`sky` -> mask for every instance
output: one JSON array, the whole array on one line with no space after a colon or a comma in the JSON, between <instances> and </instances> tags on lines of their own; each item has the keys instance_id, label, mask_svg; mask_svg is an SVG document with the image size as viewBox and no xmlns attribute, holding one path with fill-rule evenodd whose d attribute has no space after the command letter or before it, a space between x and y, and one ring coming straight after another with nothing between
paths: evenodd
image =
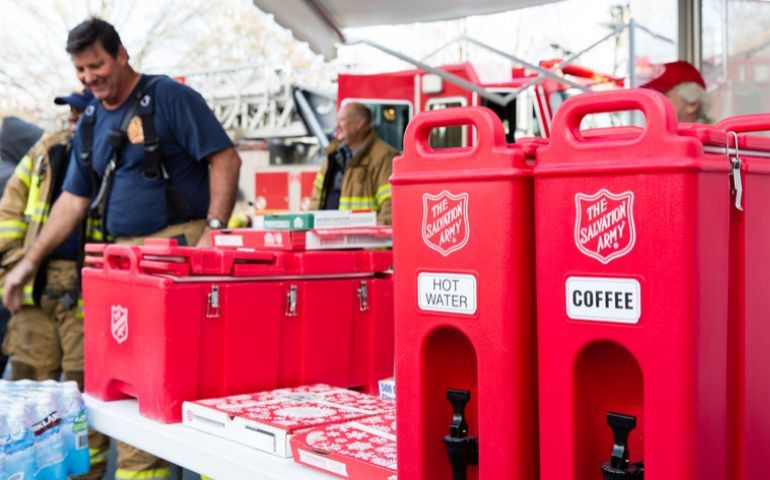
<instances>
[{"instance_id":1,"label":"sky","mask_svg":"<svg viewBox=\"0 0 770 480\"><path fill-rule=\"evenodd\" d=\"M91 15L106 19L115 25L129 53L132 66L144 72L175 75L242 65L268 65L285 68L309 68L322 63L322 59L311 52L307 46L294 40L291 33L275 24L271 17L259 11L249 0L59 0L0 0L0 107L36 110L51 108L48 99L77 87L78 83L65 48L68 31Z\"/></svg>"},{"instance_id":2,"label":"sky","mask_svg":"<svg viewBox=\"0 0 770 480\"><path fill-rule=\"evenodd\" d=\"M321 68L322 60L302 44L293 40L290 33L273 22L272 17L259 11L250 0L100 0L0 0L0 78L18 88L0 87L0 103L17 104L26 108L37 106L55 90L76 87L73 71L63 48L68 30L90 14L103 16L116 25L134 63L145 71L175 74L262 62L292 65L295 70ZM535 63L540 59L563 55L562 49L578 51L610 31L603 23L611 21L610 8L617 0L567 0L547 5L498 14L445 22L346 30L348 37L365 37L418 58L463 33ZM338 69L377 70L403 68L403 64L378 54L368 47L341 47L333 67ZM649 23L656 18L654 28L665 35L676 31L675 0L637 0L629 6L639 21ZM608 41L581 59L581 63L603 70L623 70L624 46L615 47L614 41ZM480 63L500 63L500 59L475 48L465 48L462 53ZM438 63L459 60L462 46L456 45L440 53L434 60ZM663 52L658 57L664 59L676 53L671 46L655 45L651 50Z\"/></svg>"},{"instance_id":3,"label":"sky","mask_svg":"<svg viewBox=\"0 0 770 480\"><path fill-rule=\"evenodd\" d=\"M0 0L0 111L16 108L32 112L51 111L50 97L78 86L64 47L67 31L90 14L101 13L117 26L135 64L145 72L179 74L242 65L257 65L264 69L279 68L297 73L324 72L318 77L327 81L333 71L383 71L407 68L405 64L365 46L341 46L337 58L329 65L273 21L271 16L260 11L247 0ZM582 50L609 33L613 6L620 5L640 25L662 37L676 39L677 17L677 0L562 0L550 4L498 14L430 24L393 25L345 30L347 38L366 38L419 59L462 33L532 63ZM704 22L709 34L704 37L704 57L717 67L706 67L707 79L724 81L728 71L719 65L725 55L768 41L767 25L770 20L770 3L753 0L703 0ZM578 63L602 72L624 76L628 68L628 36L622 35L607 40L581 57ZM479 64L509 64L506 60L475 47L460 43L447 47L431 59L434 64L447 63L470 59ZM675 44L636 30L636 54L654 63L675 60L677 55ZM770 57L770 48L765 48L760 53ZM729 8L729 15L724 15L723 8Z\"/></svg>"},{"instance_id":4,"label":"sky","mask_svg":"<svg viewBox=\"0 0 770 480\"><path fill-rule=\"evenodd\" d=\"M471 17L461 20L434 23L347 29L344 34L352 38L366 38L407 53L419 59L463 33L532 63L548 58L563 57L565 50L577 52L599 40L610 32L608 25L612 20L611 7L615 5L626 6L630 15L640 24L657 33L672 39L676 37L677 17L676 0L640 0L629 2L614 0L565 0L559 2L493 15ZM580 64L609 73L615 71L621 75L627 70L628 37L622 36L617 47L613 38L581 57ZM340 47L338 62L342 65L357 65L361 68L375 70L379 68L402 68L403 64L364 46ZM640 31L637 35L637 54L649 57L652 62L669 61L677 55L673 44L658 40ZM458 44L439 54L436 60L457 61L463 54L481 63L499 63L501 59L476 47L468 47L461 51L464 46Z\"/></svg>"}]
</instances>

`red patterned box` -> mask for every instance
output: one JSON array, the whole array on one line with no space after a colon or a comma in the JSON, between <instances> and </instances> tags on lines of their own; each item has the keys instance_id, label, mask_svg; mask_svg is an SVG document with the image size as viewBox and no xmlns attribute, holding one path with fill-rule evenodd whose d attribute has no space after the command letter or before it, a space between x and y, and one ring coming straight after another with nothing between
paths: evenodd
<instances>
[{"instance_id":1,"label":"red patterned box","mask_svg":"<svg viewBox=\"0 0 770 480\"><path fill-rule=\"evenodd\" d=\"M230 230L212 230L210 240L214 247L226 249L302 251L307 250L326 250L392 247L392 228L387 226L372 226L368 227L311 229L299 231L277 230L238 229Z\"/></svg>"},{"instance_id":2,"label":"red patterned box","mask_svg":"<svg viewBox=\"0 0 770 480\"><path fill-rule=\"evenodd\" d=\"M185 402L183 408L183 422L191 427L227 438L284 457L291 456L289 441L292 435L309 428L345 422L394 410L394 404L376 397L321 384L314 385L190 402Z\"/></svg>"},{"instance_id":3,"label":"red patterned box","mask_svg":"<svg viewBox=\"0 0 770 480\"><path fill-rule=\"evenodd\" d=\"M396 419L395 412L389 412L384 414L362 418L350 422L311 429L294 436L291 440L292 451L295 462L315 468L334 475L352 480L396 480Z\"/></svg>"}]
</instances>

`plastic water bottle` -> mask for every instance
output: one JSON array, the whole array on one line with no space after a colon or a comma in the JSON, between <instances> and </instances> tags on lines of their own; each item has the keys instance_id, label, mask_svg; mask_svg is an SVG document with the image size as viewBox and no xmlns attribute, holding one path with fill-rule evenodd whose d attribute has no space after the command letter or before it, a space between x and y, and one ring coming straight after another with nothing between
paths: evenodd
<instances>
[{"instance_id":1,"label":"plastic water bottle","mask_svg":"<svg viewBox=\"0 0 770 480\"><path fill-rule=\"evenodd\" d=\"M50 393L53 397L54 403L60 419L60 433L64 467L68 475L73 475L69 470L68 464L71 460L70 453L74 454L68 447L68 439L71 439L73 446L75 440L72 434L74 421L74 418L70 418L69 422L65 412L67 403L66 384L51 380L46 380L38 383L37 390ZM76 390L77 388L77 382L71 382ZM86 444L86 454L88 457L88 449ZM79 468L75 476L81 473ZM87 426L86 428L86 436L87 434Z\"/></svg>"},{"instance_id":2,"label":"plastic water bottle","mask_svg":"<svg viewBox=\"0 0 770 480\"><path fill-rule=\"evenodd\" d=\"M7 416L4 412L0 411L0 480L7 480L7 476L5 464L6 453L6 446L8 442L10 435L10 431L8 427L7 420Z\"/></svg>"},{"instance_id":3,"label":"plastic water bottle","mask_svg":"<svg viewBox=\"0 0 770 480\"><path fill-rule=\"evenodd\" d=\"M37 469L36 460L34 438L29 422L26 401L18 397L13 403L4 407L8 432L8 440L5 446L5 470L7 480L33 480Z\"/></svg>"},{"instance_id":4,"label":"plastic water bottle","mask_svg":"<svg viewBox=\"0 0 770 480\"><path fill-rule=\"evenodd\" d=\"M14 381L13 380L12 384L17 390L25 392L36 390L38 386L37 382L31 380L25 379Z\"/></svg>"},{"instance_id":5,"label":"plastic water bottle","mask_svg":"<svg viewBox=\"0 0 770 480\"><path fill-rule=\"evenodd\" d=\"M90 454L88 440L88 428L85 405L76 382L66 382L61 389L61 399L62 433L64 447L66 472L70 476L76 476L86 474L90 469Z\"/></svg>"},{"instance_id":6,"label":"plastic water bottle","mask_svg":"<svg viewBox=\"0 0 770 480\"><path fill-rule=\"evenodd\" d=\"M45 391L37 391L30 395L34 402L35 421L32 426L32 430L35 436L35 449L38 469L35 476L35 480L61 480L66 478L66 468L64 462L64 455L61 431L61 421L58 408L56 404L54 395Z\"/></svg>"}]
</instances>

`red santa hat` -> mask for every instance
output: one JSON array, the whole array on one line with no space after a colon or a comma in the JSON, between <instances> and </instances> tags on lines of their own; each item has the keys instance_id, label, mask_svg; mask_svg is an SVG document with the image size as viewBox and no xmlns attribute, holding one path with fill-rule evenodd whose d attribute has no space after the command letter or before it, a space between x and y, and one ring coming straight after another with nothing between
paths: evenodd
<instances>
[{"instance_id":1,"label":"red santa hat","mask_svg":"<svg viewBox=\"0 0 770 480\"><path fill-rule=\"evenodd\" d=\"M689 82L693 82L705 89L706 85L703 78L696 68L686 61L676 61L661 65L659 70L655 76L645 84L641 85L642 88L649 88L664 93L682 83Z\"/></svg>"}]
</instances>

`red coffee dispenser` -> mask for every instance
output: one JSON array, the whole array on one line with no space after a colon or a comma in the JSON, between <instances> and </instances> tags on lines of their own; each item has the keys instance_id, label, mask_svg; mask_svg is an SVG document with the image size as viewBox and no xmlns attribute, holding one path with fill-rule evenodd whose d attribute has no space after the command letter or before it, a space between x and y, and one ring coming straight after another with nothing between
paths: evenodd
<instances>
[{"instance_id":1,"label":"red coffee dispenser","mask_svg":"<svg viewBox=\"0 0 770 480\"><path fill-rule=\"evenodd\" d=\"M538 150L535 183L541 480L578 480L603 479L691 480L726 479L726 413L728 274L728 239L731 203L729 181L730 164L724 155L708 153L701 138L678 134L674 109L663 95L645 89L582 94L565 102L555 114L550 145ZM588 114L640 110L646 119L644 129L611 128L594 135L580 131L581 122Z\"/></svg>"}]
</instances>

